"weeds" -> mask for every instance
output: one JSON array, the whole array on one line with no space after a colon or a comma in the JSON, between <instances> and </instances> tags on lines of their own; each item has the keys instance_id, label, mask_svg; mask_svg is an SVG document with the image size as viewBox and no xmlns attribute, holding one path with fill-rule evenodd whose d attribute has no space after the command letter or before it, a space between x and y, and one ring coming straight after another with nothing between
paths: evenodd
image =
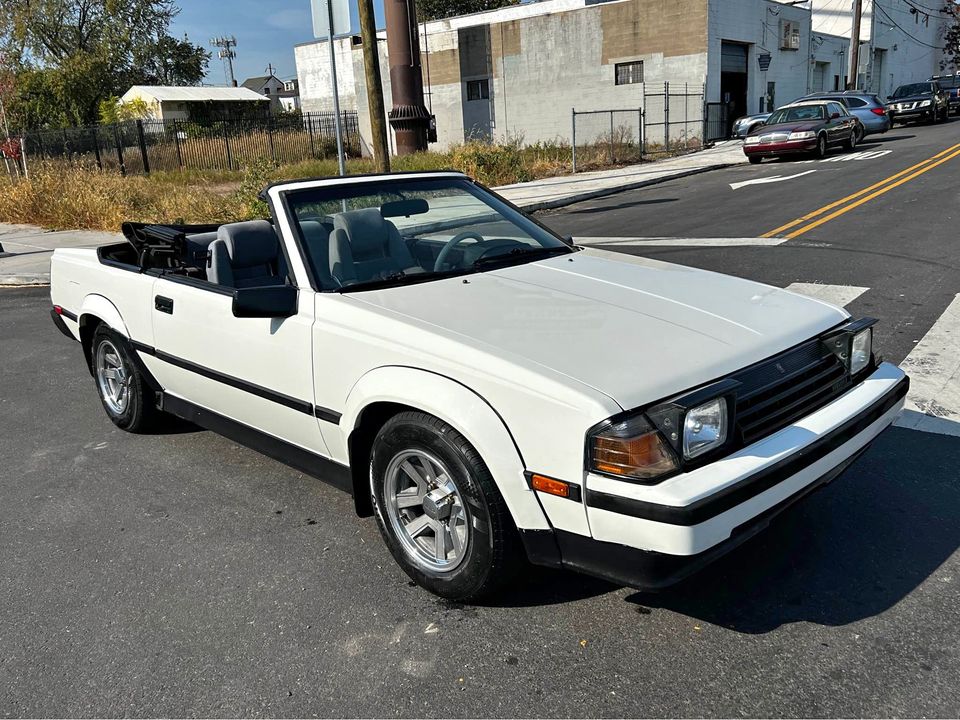
<instances>
[{"instance_id":1,"label":"weeds","mask_svg":"<svg viewBox=\"0 0 960 720\"><path fill-rule=\"evenodd\" d=\"M28 181L0 177L0 222L33 224L52 229L94 229L117 231L123 221L207 223L235 221L268 216L268 208L257 195L269 182L336 175L338 170L335 158L299 162L278 167L263 159L246 163L241 171L208 171L156 172L148 176L122 176L114 170L97 170L95 166L49 161L32 163ZM428 171L448 169L461 170L487 186L507 185L571 172L571 146L561 139L523 146L521 137L498 143L471 141L443 153L429 152L391 158L393 171ZM577 148L578 169L598 169L611 166L609 148L599 142L590 147ZM614 134L615 164L637 162L637 148L627 140L624 133ZM372 173L376 170L370 158L347 158L348 174ZM662 148L650 146L647 150L651 155L663 157L682 149L674 146L669 154ZM697 138L686 144L689 150L700 145Z\"/></svg>"}]
</instances>

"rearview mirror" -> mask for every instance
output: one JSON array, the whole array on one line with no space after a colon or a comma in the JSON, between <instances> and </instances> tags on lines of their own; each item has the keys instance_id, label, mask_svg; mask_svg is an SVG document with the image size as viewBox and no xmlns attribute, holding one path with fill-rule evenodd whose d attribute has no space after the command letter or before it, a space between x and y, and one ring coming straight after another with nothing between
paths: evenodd
<instances>
[{"instance_id":1,"label":"rearview mirror","mask_svg":"<svg viewBox=\"0 0 960 720\"><path fill-rule=\"evenodd\" d=\"M841 114L837 112L835 112L831 114L830 118L833 119L839 119L841 116Z\"/></svg>"},{"instance_id":2,"label":"rearview mirror","mask_svg":"<svg viewBox=\"0 0 960 720\"><path fill-rule=\"evenodd\" d=\"M380 209L382 217L386 218L393 217L408 217L414 215L427 213L430 210L427 201L421 198L415 198L406 200L392 201L383 204Z\"/></svg>"},{"instance_id":3,"label":"rearview mirror","mask_svg":"<svg viewBox=\"0 0 960 720\"><path fill-rule=\"evenodd\" d=\"M232 308L233 316L238 317L263 317L268 318L289 317L297 313L298 289L283 284L282 286L270 286L239 288L234 291Z\"/></svg>"}]
</instances>

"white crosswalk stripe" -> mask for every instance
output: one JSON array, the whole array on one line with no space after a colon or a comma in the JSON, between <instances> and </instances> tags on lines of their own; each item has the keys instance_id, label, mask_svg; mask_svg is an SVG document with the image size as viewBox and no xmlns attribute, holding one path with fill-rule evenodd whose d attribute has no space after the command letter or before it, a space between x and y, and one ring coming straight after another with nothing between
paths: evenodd
<instances>
[{"instance_id":1,"label":"white crosswalk stripe","mask_svg":"<svg viewBox=\"0 0 960 720\"><path fill-rule=\"evenodd\" d=\"M921 431L960 437L960 349L960 295L958 295L937 321L899 366L911 377L911 386L904 409L896 425ZM786 289L837 305L846 306L870 288L808 283L793 283Z\"/></svg>"},{"instance_id":2,"label":"white crosswalk stripe","mask_svg":"<svg viewBox=\"0 0 960 720\"><path fill-rule=\"evenodd\" d=\"M793 283L786 288L787 290L843 307L850 303L869 289L865 287L811 283Z\"/></svg>"},{"instance_id":3,"label":"white crosswalk stripe","mask_svg":"<svg viewBox=\"0 0 960 720\"><path fill-rule=\"evenodd\" d=\"M906 409L897 424L931 432L960 436L960 351L960 295L957 295L943 314L903 361L900 366L911 376L911 389L907 400Z\"/></svg>"}]
</instances>

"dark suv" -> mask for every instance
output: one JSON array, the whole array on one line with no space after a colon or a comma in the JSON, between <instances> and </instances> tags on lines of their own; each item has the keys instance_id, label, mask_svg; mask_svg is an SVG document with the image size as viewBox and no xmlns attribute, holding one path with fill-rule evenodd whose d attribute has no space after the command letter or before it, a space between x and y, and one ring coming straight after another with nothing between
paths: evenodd
<instances>
[{"instance_id":1,"label":"dark suv","mask_svg":"<svg viewBox=\"0 0 960 720\"><path fill-rule=\"evenodd\" d=\"M919 82L899 86L888 99L887 110L893 124L921 120L925 120L932 123L947 119L949 113L948 96L936 81Z\"/></svg>"},{"instance_id":2,"label":"dark suv","mask_svg":"<svg viewBox=\"0 0 960 720\"><path fill-rule=\"evenodd\" d=\"M948 100L949 112L954 113L960 111L960 73L948 75L939 75L933 77L929 80L937 82L940 87L948 94Z\"/></svg>"}]
</instances>

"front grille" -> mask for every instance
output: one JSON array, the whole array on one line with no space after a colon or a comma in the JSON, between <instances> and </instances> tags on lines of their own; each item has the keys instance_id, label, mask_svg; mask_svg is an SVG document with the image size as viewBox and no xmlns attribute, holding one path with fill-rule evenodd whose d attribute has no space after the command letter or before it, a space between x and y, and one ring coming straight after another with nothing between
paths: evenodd
<instances>
[{"instance_id":1,"label":"front grille","mask_svg":"<svg viewBox=\"0 0 960 720\"><path fill-rule=\"evenodd\" d=\"M815 340L734 375L743 384L737 393L735 427L742 445L751 444L814 412L849 389L852 383L842 362L819 341Z\"/></svg>"}]
</instances>

